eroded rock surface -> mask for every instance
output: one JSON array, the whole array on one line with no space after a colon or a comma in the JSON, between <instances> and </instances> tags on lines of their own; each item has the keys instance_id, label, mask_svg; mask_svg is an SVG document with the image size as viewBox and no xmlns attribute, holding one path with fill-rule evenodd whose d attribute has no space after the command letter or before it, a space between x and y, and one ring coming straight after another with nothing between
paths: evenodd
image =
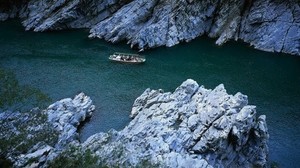
<instances>
[{"instance_id":1,"label":"eroded rock surface","mask_svg":"<svg viewBox=\"0 0 300 168\"><path fill-rule=\"evenodd\" d=\"M94 162L75 160L80 163L85 162L86 167L92 162L93 166L118 167L223 167L267 167L268 149L267 143L269 137L266 123L266 119L264 115L257 117L255 106L248 104L247 96L240 93L229 95L222 84L211 90L198 85L195 81L189 79L181 84L173 93L160 90L146 89L142 95L135 100L131 113L132 121L121 131L112 130L107 133L96 133L81 144L78 139L77 126L92 114L95 108L90 98L81 93L73 99L67 98L50 105L43 113L44 120L39 120L35 114L41 114L33 111L29 113L10 113L6 112L0 113L1 132L0 137L1 142L11 143L11 145L1 144L0 154L13 162L15 167L47 167L52 164L62 166L68 161L74 162L74 159L95 158ZM12 143L11 139L26 137L20 142ZM75 157L83 153L89 153L84 157ZM26 148L19 148L20 144L27 144ZM20 121L23 125L19 127Z\"/></svg>"},{"instance_id":2,"label":"eroded rock surface","mask_svg":"<svg viewBox=\"0 0 300 168\"><path fill-rule=\"evenodd\" d=\"M0 140L1 141L0 156L12 161L15 167L40 167L55 158L71 144L75 145L79 145L79 140L77 128L86 118L90 117L95 108L91 99L82 93L80 93L73 99L69 98L60 100L50 106L45 110L34 109L28 113L24 112L8 112L8 111L0 113L0 123L1 127Z\"/></svg>"},{"instance_id":3,"label":"eroded rock surface","mask_svg":"<svg viewBox=\"0 0 300 168\"><path fill-rule=\"evenodd\" d=\"M252 45L258 49L273 52L281 52L300 55L300 12L299 1L295 0L209 0L202 1L198 0L57 0L53 1L47 0L39 0L21 1L14 4L11 0L5 3L0 1L3 5L0 4L0 20L18 16L22 18L24 27L28 30L40 31L66 29L71 28L90 28L90 37L97 38L103 38L108 41L115 42L126 40L133 47L135 46L140 49L151 48L161 46L172 46L184 41L189 41L204 34L217 39L216 44L221 45L231 39L242 40Z\"/></svg>"},{"instance_id":4,"label":"eroded rock surface","mask_svg":"<svg viewBox=\"0 0 300 168\"><path fill-rule=\"evenodd\" d=\"M131 114L132 120L126 128L119 132L113 131L109 133L100 133L90 137L82 146L93 151L100 158L101 162L111 166L116 165L127 167L128 166L136 166L146 160L155 165L163 167L265 167L267 162L268 150L267 143L268 139L268 135L265 116L256 117L256 113L255 106L248 105L247 96L240 93L233 95L228 95L223 85L219 85L215 89L211 90L206 89L192 80L187 80L172 93L168 92L164 93L160 90L153 90L147 89L134 103Z\"/></svg>"},{"instance_id":5,"label":"eroded rock surface","mask_svg":"<svg viewBox=\"0 0 300 168\"><path fill-rule=\"evenodd\" d=\"M241 30L239 36L239 38L252 45L256 48L267 51L276 52L282 52L300 55L300 1L294 0L280 0L278 1L269 0L265 1L254 1L249 11L245 14L241 24Z\"/></svg>"}]
</instances>

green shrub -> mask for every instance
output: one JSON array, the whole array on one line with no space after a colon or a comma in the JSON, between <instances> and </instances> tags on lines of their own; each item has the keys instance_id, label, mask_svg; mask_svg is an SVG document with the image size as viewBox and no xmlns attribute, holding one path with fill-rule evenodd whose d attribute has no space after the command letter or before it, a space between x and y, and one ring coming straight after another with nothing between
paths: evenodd
<instances>
[{"instance_id":1,"label":"green shrub","mask_svg":"<svg viewBox=\"0 0 300 168\"><path fill-rule=\"evenodd\" d=\"M0 120L0 156L5 157L8 153L12 156L16 156L20 154L25 153L35 145L40 142L43 142L48 145L52 146L57 143L58 137L58 133L51 124L47 122L47 116L40 110L36 109L27 113L19 113L19 115L12 120L8 117ZM8 112L4 113L8 116L11 114ZM12 115L15 112L11 112Z\"/></svg>"},{"instance_id":2,"label":"green shrub","mask_svg":"<svg viewBox=\"0 0 300 168\"><path fill-rule=\"evenodd\" d=\"M97 163L98 161L97 157L93 155L91 151L89 150L85 150L85 151L78 147L71 146L52 161L49 163L49 167L52 168L62 168L60 167L69 168L93 168L104 167Z\"/></svg>"}]
</instances>

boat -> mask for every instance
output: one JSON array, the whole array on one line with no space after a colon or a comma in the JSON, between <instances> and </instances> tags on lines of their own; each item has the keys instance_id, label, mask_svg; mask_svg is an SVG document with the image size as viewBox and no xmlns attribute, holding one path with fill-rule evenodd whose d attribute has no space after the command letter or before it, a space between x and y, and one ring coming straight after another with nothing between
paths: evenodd
<instances>
[{"instance_id":1,"label":"boat","mask_svg":"<svg viewBox=\"0 0 300 168\"><path fill-rule=\"evenodd\" d=\"M138 54L124 53L123 53L116 52L109 56L109 59L112 61L127 63L143 63L147 60L146 59L145 57Z\"/></svg>"}]
</instances>

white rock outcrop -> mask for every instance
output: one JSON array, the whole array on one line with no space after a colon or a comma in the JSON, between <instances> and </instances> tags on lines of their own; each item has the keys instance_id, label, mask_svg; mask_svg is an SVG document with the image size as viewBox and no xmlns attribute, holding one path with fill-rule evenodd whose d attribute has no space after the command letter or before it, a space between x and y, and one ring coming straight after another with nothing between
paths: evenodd
<instances>
[{"instance_id":1,"label":"white rock outcrop","mask_svg":"<svg viewBox=\"0 0 300 168\"><path fill-rule=\"evenodd\" d=\"M268 132L265 115L257 117L255 106L249 105L247 96L240 93L229 95L222 84L211 90L198 85L194 80L188 79L172 93L159 90L146 89L142 95L135 100L130 116L134 119L123 130L119 131L112 130L107 133L97 133L81 144L78 139L77 127L88 117L90 117L95 108L90 98L81 93L73 98L63 99L51 105L42 112L46 118L45 124L41 124L41 119L37 121L32 113L0 113L0 129L5 131L0 134L1 139L8 139L18 134L33 138L33 144L28 143L26 139L22 140L21 144L27 144L28 150L20 154L13 145L12 149L0 149L0 154L6 153L6 158L12 161L15 167L46 167L63 153L71 147L75 147L78 155L87 151L97 158L98 166L115 167L193 167L197 168L228 167L266 167L268 158ZM46 141L44 131L51 136L57 137ZM21 128L17 127L18 123L30 121ZM28 135L24 134L24 130L28 131ZM62 157L69 157L67 153ZM39 114L37 110L34 114Z\"/></svg>"},{"instance_id":2,"label":"white rock outcrop","mask_svg":"<svg viewBox=\"0 0 300 168\"><path fill-rule=\"evenodd\" d=\"M188 79L172 93L168 92L164 94L162 90L152 90L148 89L134 102L131 114L132 120L126 128L119 132L115 131L108 133L100 133L90 137L87 141L82 144L84 148L92 150L99 157L101 161L110 166L117 165L123 167L140 165L145 160L149 161L151 165L156 165L160 167L253 167L265 167L267 164L268 151L267 142L269 137L266 124L266 117L262 116L256 117L256 113L255 106L248 105L247 96L240 93L233 95L228 95L222 84L211 90L206 89L202 86L199 86L195 81Z\"/></svg>"},{"instance_id":3,"label":"white rock outcrop","mask_svg":"<svg viewBox=\"0 0 300 168\"><path fill-rule=\"evenodd\" d=\"M14 167L44 167L48 165L44 163L51 161L62 152L71 144L74 145L80 145L79 139L78 126L89 117L91 117L92 113L95 109L91 99L83 93L79 93L74 99L68 98L60 100L49 106L46 110L40 111L36 108L28 113L24 112L23 113L13 112L2 112L0 116L0 124L2 133L0 135L1 140L7 139L11 139L15 141L18 139L19 143L9 142L10 147L6 149L0 149L0 156L4 157L9 160L14 164ZM28 138L22 139L23 134ZM17 150L23 145L21 151ZM44 117L46 117L44 122Z\"/></svg>"},{"instance_id":4,"label":"white rock outcrop","mask_svg":"<svg viewBox=\"0 0 300 168\"><path fill-rule=\"evenodd\" d=\"M79 136L79 135L77 131L77 127L88 118L91 117L92 113L95 109L95 107L92 103L92 100L82 92L74 97L74 99L69 98L63 99L51 105L47 108L45 113L48 114L48 122L50 122L59 133L59 138L57 146L58 145L63 147L65 146L72 142L73 144L75 140L78 144Z\"/></svg>"}]
</instances>

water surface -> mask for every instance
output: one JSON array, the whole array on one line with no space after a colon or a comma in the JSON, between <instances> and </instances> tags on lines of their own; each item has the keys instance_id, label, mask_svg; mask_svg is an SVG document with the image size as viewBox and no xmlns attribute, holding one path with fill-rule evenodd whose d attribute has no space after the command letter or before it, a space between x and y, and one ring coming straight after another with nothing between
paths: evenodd
<instances>
[{"instance_id":1,"label":"water surface","mask_svg":"<svg viewBox=\"0 0 300 168\"><path fill-rule=\"evenodd\" d=\"M300 163L300 72L300 57L281 54L268 53L255 50L242 43L231 42L221 47L214 46L214 41L206 38L200 38L193 41L170 48L159 48L144 52L147 57L147 62L143 65L127 65L109 62L108 55L114 52L134 52L125 44L112 45L101 40L92 40L87 38L88 30L77 30L41 33L25 32L17 20L0 23L0 67L13 72L20 84L39 89L54 101L67 97L72 97L79 92L83 92L90 96L97 108L91 119L81 130L81 141L93 134L102 131L107 131L112 128L120 130L130 122L129 115L133 101L147 88L157 89L161 88L166 91L172 91L186 79L191 78L207 88L214 88L222 82L230 95L239 91L249 96L249 103L257 106L258 114L267 114L267 121L270 134L269 148L271 161L277 162L280 167L297 167Z\"/></svg>"}]
</instances>

